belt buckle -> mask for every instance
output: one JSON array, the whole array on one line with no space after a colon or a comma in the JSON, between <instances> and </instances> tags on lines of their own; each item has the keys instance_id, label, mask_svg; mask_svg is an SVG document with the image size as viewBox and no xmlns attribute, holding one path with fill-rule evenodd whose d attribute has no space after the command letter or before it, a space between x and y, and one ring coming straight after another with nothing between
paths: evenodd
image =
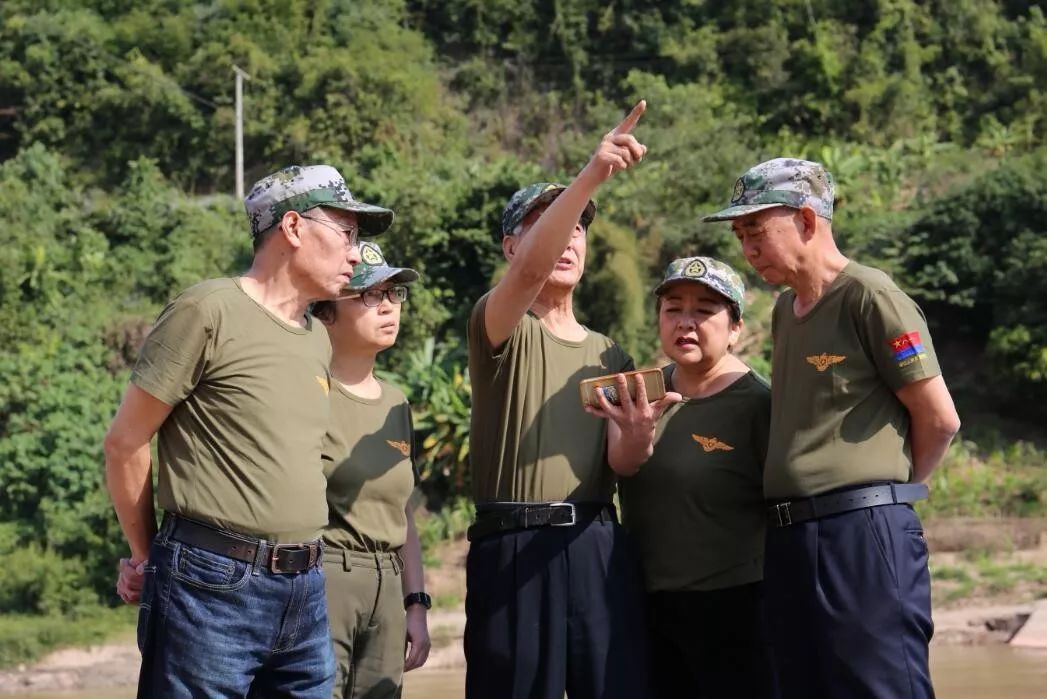
<instances>
[{"instance_id":1,"label":"belt buckle","mask_svg":"<svg viewBox=\"0 0 1047 699\"><path fill-rule=\"evenodd\" d=\"M784 527L792 524L790 509L790 502L775 504L775 512L778 522L777 521L779 527Z\"/></svg>"},{"instance_id":2,"label":"belt buckle","mask_svg":"<svg viewBox=\"0 0 1047 699\"><path fill-rule=\"evenodd\" d=\"M270 563L269 568L272 573L277 574L299 572L290 569L285 570L280 568L278 562L278 556L280 551L285 550L291 551L296 550L309 550L309 546L300 544L277 544L272 546L270 554ZM310 554L310 561L314 558Z\"/></svg>"},{"instance_id":3,"label":"belt buckle","mask_svg":"<svg viewBox=\"0 0 1047 699\"><path fill-rule=\"evenodd\" d=\"M556 523L552 523L548 526L561 527L574 526L577 522L577 512L575 504L570 502L550 503L550 508L567 508L570 513L570 518L568 522Z\"/></svg>"}]
</instances>

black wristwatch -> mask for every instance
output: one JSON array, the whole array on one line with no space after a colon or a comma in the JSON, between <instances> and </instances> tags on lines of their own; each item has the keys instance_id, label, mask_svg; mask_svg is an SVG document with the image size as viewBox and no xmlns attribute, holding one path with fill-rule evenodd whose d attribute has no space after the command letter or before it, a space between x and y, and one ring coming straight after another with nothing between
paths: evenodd
<instances>
[{"instance_id":1,"label":"black wristwatch","mask_svg":"<svg viewBox=\"0 0 1047 699\"><path fill-rule=\"evenodd\" d=\"M404 601L404 606L405 610L416 604L422 604L427 610L431 609L432 601L431 596L424 592L415 592L405 596Z\"/></svg>"}]
</instances>

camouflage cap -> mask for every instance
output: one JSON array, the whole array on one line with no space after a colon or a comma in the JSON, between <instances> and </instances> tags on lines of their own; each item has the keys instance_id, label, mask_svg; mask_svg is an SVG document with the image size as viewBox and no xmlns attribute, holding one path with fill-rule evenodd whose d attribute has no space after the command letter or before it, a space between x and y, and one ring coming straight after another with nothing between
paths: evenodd
<instances>
[{"instance_id":1,"label":"camouflage cap","mask_svg":"<svg viewBox=\"0 0 1047 699\"><path fill-rule=\"evenodd\" d=\"M361 262L355 265L353 274L346 290L361 291L373 287L384 282L392 282L409 283L417 280L420 276L418 272L409 268L402 268L390 266L386 260L378 244L371 241L365 241L360 244Z\"/></svg>"},{"instance_id":2,"label":"camouflage cap","mask_svg":"<svg viewBox=\"0 0 1047 699\"><path fill-rule=\"evenodd\" d=\"M741 318L745 304L745 286L741 277L729 265L709 257L688 257L674 260L666 268L662 281L656 286L653 293L657 296L662 295L672 285L678 282L685 281L700 283L723 295L737 309L737 316Z\"/></svg>"},{"instance_id":3,"label":"camouflage cap","mask_svg":"<svg viewBox=\"0 0 1047 699\"><path fill-rule=\"evenodd\" d=\"M560 184L543 182L529 185L519 190L513 194L503 211L501 219L502 236L511 234L526 216L531 211L537 206L549 204L565 190L566 186ZM596 214L596 203L590 200L582 214L581 220L583 227L588 228Z\"/></svg>"},{"instance_id":4,"label":"camouflage cap","mask_svg":"<svg viewBox=\"0 0 1047 699\"><path fill-rule=\"evenodd\" d=\"M786 206L797 208L807 205L813 208L817 215L831 220L833 212L834 186L832 175L819 163L797 159L778 158L755 165L736 181L733 197L728 208L702 218L703 222L728 220L777 206Z\"/></svg>"},{"instance_id":5,"label":"camouflage cap","mask_svg":"<svg viewBox=\"0 0 1047 699\"><path fill-rule=\"evenodd\" d=\"M385 231L392 222L393 212L388 209L355 200L340 173L333 167L324 165L295 166L285 168L258 181L244 199L245 207L250 222L252 237L267 230L279 221L286 212L293 211L303 213L320 205L354 212L357 216L360 229L368 234L376 235Z\"/></svg>"}]
</instances>

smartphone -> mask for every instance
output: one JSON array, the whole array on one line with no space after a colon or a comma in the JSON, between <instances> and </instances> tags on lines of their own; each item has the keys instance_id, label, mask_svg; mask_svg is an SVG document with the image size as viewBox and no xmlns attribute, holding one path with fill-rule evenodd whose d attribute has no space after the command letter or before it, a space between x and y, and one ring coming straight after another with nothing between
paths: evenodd
<instances>
[{"instance_id":1,"label":"smartphone","mask_svg":"<svg viewBox=\"0 0 1047 699\"><path fill-rule=\"evenodd\" d=\"M611 374L581 381L579 385L582 403L587 406L600 407L595 391L602 391L609 402L615 405L621 405L616 378L617 374ZM636 376L642 377L649 403L658 400L666 394L662 369L657 368L633 371L621 372L625 376L630 398L635 398L636 386Z\"/></svg>"}]
</instances>

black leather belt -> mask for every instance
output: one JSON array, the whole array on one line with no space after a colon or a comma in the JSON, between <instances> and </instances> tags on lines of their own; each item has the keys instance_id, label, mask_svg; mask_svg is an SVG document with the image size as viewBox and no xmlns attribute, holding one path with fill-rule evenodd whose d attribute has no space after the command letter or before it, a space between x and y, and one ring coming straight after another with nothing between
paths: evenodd
<instances>
[{"instance_id":1,"label":"black leather belt","mask_svg":"<svg viewBox=\"0 0 1047 699\"><path fill-rule=\"evenodd\" d=\"M929 493L927 485L922 483L910 484L900 484L888 483L880 485L863 486L843 491L825 494L803 499L780 502L768 508L768 518L771 525L777 527L783 527L819 518L859 509L899 503L910 503L927 498Z\"/></svg>"},{"instance_id":2,"label":"black leather belt","mask_svg":"<svg viewBox=\"0 0 1047 699\"><path fill-rule=\"evenodd\" d=\"M252 564L257 560L264 565L273 573L301 573L317 565L322 560L322 547L319 540L292 544L273 544L245 535L220 530L177 515L165 514L165 519L171 518L170 539L217 554Z\"/></svg>"},{"instance_id":3,"label":"black leather belt","mask_svg":"<svg viewBox=\"0 0 1047 699\"><path fill-rule=\"evenodd\" d=\"M553 503L491 503L478 506L476 522L467 529L467 539L471 541L504 531L548 527L567 527L601 518L607 521L617 521L616 511L613 504L600 503L551 502Z\"/></svg>"}]
</instances>

